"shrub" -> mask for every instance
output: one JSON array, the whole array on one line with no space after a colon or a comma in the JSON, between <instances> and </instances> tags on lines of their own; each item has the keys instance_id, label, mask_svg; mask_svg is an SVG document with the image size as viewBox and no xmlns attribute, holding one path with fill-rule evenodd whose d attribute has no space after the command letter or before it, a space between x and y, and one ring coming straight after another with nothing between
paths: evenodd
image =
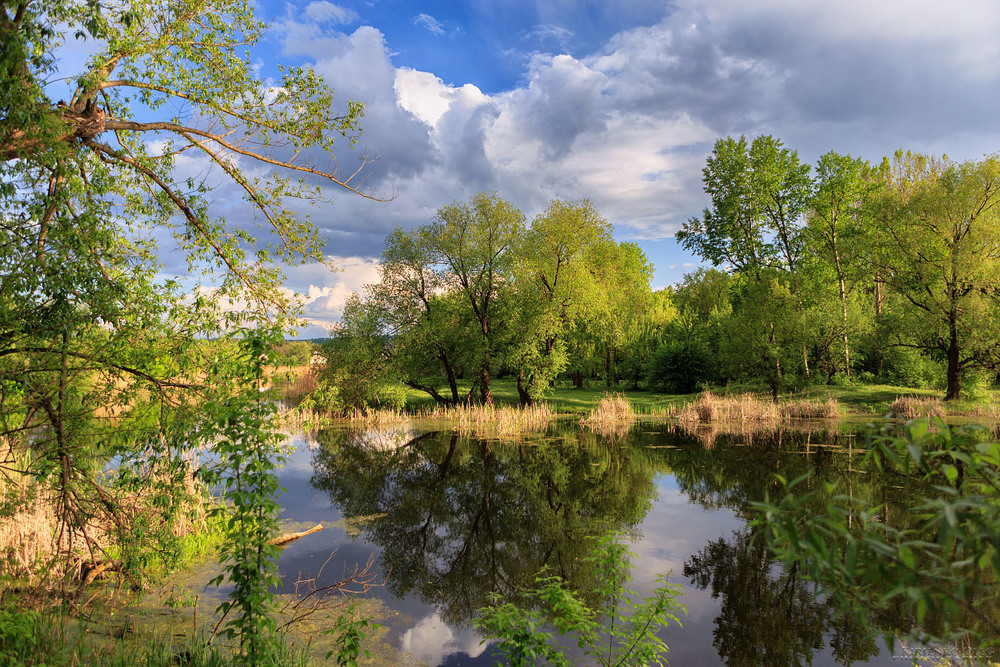
<instances>
[{"instance_id":1,"label":"shrub","mask_svg":"<svg viewBox=\"0 0 1000 667\"><path fill-rule=\"evenodd\" d=\"M677 614L686 612L686 608L676 602L683 589L679 584L662 584L645 599L637 603L631 600L632 592L624 587L631 573L630 557L635 557L613 534L599 538L596 551L586 559L593 569L594 581L601 582L591 592L611 605L606 611L588 608L560 577L543 572L536 578L537 588L530 594L542 602L544 611L522 609L495 593L491 595L491 604L483 608L475 624L487 638L499 638L498 647L508 658L512 666L535 665L543 661L560 667L573 665L560 647L552 645L553 635L543 629L547 619L560 636L573 636L585 654L601 665L642 666L663 663L661 657L669 648L655 633L672 622L681 625Z\"/></svg>"}]
</instances>

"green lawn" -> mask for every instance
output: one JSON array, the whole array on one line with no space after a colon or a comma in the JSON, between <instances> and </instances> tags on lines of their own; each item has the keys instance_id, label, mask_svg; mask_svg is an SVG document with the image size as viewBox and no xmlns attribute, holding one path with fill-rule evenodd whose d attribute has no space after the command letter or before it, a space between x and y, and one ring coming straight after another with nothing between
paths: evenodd
<instances>
[{"instance_id":1,"label":"green lawn","mask_svg":"<svg viewBox=\"0 0 1000 667\"><path fill-rule=\"evenodd\" d=\"M901 396L915 396L925 398L943 398L943 393L937 390L885 385L856 385L848 386L814 385L798 391L780 394L780 398L793 400L804 398L820 400L836 398L846 415L885 415L893 400ZM574 388L567 382L560 382L542 398L553 410L561 414L585 414L595 407L608 390L596 383L581 389ZM612 393L624 393L637 413L650 413L682 405L696 398L697 394L676 395L645 391L627 391L612 389ZM992 389L980 392L978 397L943 405L947 412L956 415L987 415L1000 416L1000 391ZM500 404L516 405L519 401L514 381L503 379L490 383L494 401ZM763 388L745 385L713 389L716 394L740 394L748 392L767 395ZM411 391L408 396L407 408L431 407L434 401L421 392ZM466 393L471 383L460 383L460 389Z\"/></svg>"}]
</instances>

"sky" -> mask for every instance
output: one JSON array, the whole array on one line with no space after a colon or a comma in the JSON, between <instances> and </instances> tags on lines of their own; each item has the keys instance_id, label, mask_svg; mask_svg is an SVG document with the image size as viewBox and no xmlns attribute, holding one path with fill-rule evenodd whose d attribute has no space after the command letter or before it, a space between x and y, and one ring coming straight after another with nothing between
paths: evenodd
<instances>
[{"instance_id":1,"label":"sky","mask_svg":"<svg viewBox=\"0 0 1000 667\"><path fill-rule=\"evenodd\" d=\"M367 106L359 149L380 157L367 169L368 186L392 200L378 203L342 192L331 207L312 212L339 273L314 264L288 269L287 286L303 294L308 322L302 337L324 336L349 294L378 279L377 262L386 234L398 227L410 229L430 222L439 208L491 190L523 209L529 221L553 199L591 199L614 227L617 240L638 243L655 267L654 289L673 284L701 263L677 245L673 234L706 206L700 173L716 140L727 136L772 134L810 163L829 150L876 161L900 148L965 160L997 152L1000 138L1000 3L995 0L673 0L450 0L428 1L382 0L286 2L258 0L258 15L272 25L266 39L257 46L258 65L265 74L278 63L311 65L330 82L342 104L356 98ZM358 158L346 148L335 157L343 173L353 171Z\"/></svg>"}]
</instances>

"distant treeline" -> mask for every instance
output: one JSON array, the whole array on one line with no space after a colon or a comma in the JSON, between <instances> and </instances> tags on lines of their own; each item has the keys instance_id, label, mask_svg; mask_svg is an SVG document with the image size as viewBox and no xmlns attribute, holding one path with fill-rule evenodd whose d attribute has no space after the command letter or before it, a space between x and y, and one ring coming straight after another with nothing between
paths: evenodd
<instances>
[{"instance_id":1,"label":"distant treeline","mask_svg":"<svg viewBox=\"0 0 1000 667\"><path fill-rule=\"evenodd\" d=\"M330 410L399 403L404 386L421 390L442 403L491 400L490 381L501 374L515 378L522 403L531 404L558 378L681 393L728 381L758 383L773 393L810 383L887 382L912 386L941 386L950 400L962 397L963 384L991 382L1000 354L1000 213L998 209L1000 163L995 156L962 163L902 152L875 164L830 151L812 168L772 136L718 140L704 170L704 185L712 203L699 218L689 219L677 236L682 245L717 268L698 268L675 287L651 292L652 265L635 244L614 242L612 227L590 202L555 202L528 224L523 213L493 192L441 208L432 222L414 230L397 229L387 238L380 264L381 280L348 301L342 322L321 348L328 362L319 392ZM472 390L459 391L460 378L472 380Z\"/></svg>"}]
</instances>

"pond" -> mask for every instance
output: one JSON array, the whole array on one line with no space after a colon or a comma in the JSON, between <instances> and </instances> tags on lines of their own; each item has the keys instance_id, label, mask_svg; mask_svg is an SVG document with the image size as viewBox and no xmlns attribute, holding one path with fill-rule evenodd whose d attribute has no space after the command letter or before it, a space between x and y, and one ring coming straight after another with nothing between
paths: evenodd
<instances>
[{"instance_id":1,"label":"pond","mask_svg":"<svg viewBox=\"0 0 1000 667\"><path fill-rule=\"evenodd\" d=\"M567 579L571 587L585 587L589 573L582 561L594 547L591 537L611 530L621 532L636 555L630 587L642 596L655 587L657 575L670 573L667 581L681 583L687 612L682 628L671 624L662 635L671 649L666 658L674 665L770 665L901 664L881 641L866 640L853 621L813 597L809 583L774 562L753 534L749 504L779 490L775 474L791 479L813 468L818 481L837 481L845 492L885 496L887 513L897 511L892 489L853 474L851 464L859 461L864 438L827 425L768 433L686 433L662 424L638 423L626 434L601 437L569 421L556 421L542 434L510 441L426 430L409 423L385 430L336 428L292 438L295 448L282 472L282 520L300 525L324 524L325 530L295 542L284 551L279 564L286 581L313 574L335 548L339 570L364 563L372 556L384 584L367 594L379 599L386 616L376 620L387 628L382 638L403 660L434 665L491 665L500 662L470 622L492 591L515 600L544 565ZM889 609L883 622L894 622Z\"/></svg>"}]
</instances>

